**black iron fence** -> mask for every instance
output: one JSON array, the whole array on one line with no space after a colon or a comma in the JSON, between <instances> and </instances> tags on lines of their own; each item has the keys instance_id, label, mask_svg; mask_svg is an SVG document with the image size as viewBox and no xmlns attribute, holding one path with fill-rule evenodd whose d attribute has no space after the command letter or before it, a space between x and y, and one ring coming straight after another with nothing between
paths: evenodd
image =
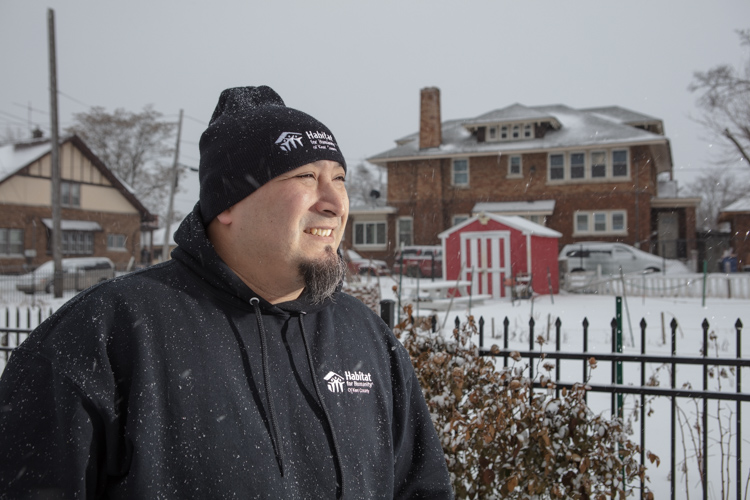
<instances>
[{"instance_id":1,"label":"black iron fence","mask_svg":"<svg viewBox=\"0 0 750 500\"><path fill-rule=\"evenodd\" d=\"M640 323L640 354L622 353L622 343L618 341L618 322L614 318L611 323L612 346L610 352L593 352L589 350L589 322L585 318L582 323L581 350L574 352L562 351L561 340L562 321L558 318L554 325L554 337L549 350L543 350L544 344L535 333L535 319L529 319L528 350L520 350L509 348L510 320L506 317L503 322L500 338L502 346L487 347L485 343L485 319L480 317L478 321L480 355L502 358L503 366L507 367L509 358L528 360L529 377L533 380L535 367L541 360L554 362L555 390L558 396L562 388L573 388L576 383L562 378L561 367L563 361L573 363L580 362L580 381L586 384L587 392L609 394L611 415L623 417L623 395L633 395L636 399L636 419L641 450L641 464L646 466L646 432L647 402L656 398L667 398L670 406L670 490L672 499L676 498L677 486L677 460L678 400L694 400L700 403L699 425L693 425L700 431L699 470L704 500L709 498L709 412L709 401L721 401L734 406L733 420L734 428L734 453L726 449L727 459L735 459L734 486L737 498L741 498L743 473L742 466L742 403L750 401L750 393L742 391L742 368L750 367L750 359L742 359L742 324L738 318L734 325L734 356L720 357L709 357L709 323L705 319L702 324L702 348L699 356L677 355L678 323L674 318L670 324L669 354L647 354L646 349L647 324L644 318ZM687 366L699 367L702 377L702 389L686 386L677 387L678 368ZM733 377L734 391L709 390L709 380L713 371L726 369L725 374ZM646 366L665 365L669 374L669 387L663 387L646 378ZM609 383L591 383L591 363L610 363ZM622 382L623 365L638 365L641 379L635 383L626 384ZM381 317L392 327L394 304L390 301L381 301ZM437 317L432 316L432 331L438 330ZM455 319L455 328L461 328L458 315ZM566 365L566 376L570 378L570 366ZM546 389L537 383L536 388ZM641 484L643 494L646 484Z\"/></svg>"}]
</instances>

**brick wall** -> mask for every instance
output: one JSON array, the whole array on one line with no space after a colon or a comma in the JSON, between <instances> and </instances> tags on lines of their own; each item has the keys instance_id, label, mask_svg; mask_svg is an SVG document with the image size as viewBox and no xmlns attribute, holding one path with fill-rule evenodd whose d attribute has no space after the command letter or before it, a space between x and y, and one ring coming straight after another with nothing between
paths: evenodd
<instances>
[{"instance_id":1,"label":"brick wall","mask_svg":"<svg viewBox=\"0 0 750 500\"><path fill-rule=\"evenodd\" d=\"M61 219L93 221L99 223L103 230L94 233L94 256L108 257L119 267L124 267L129 261L131 257L135 257L137 263L140 259L140 217L136 214L122 214L99 212L92 212L73 209L62 208ZM48 231L41 219L52 217L50 208L0 204L0 227L24 229L24 249L36 249L37 256L31 263L35 266L52 259L52 254L48 250ZM107 249L107 234L123 234L126 238L126 251L112 251ZM23 266L26 262L24 258L6 258L0 257L0 265L5 266ZM63 255L66 257L81 256L83 255Z\"/></svg>"}]
</instances>

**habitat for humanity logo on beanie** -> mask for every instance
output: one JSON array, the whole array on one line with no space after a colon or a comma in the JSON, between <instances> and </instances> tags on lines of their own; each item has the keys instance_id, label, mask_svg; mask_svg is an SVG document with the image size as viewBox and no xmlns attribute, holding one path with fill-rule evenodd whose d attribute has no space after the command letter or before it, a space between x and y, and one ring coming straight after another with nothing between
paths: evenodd
<instances>
[{"instance_id":1,"label":"habitat for humanity logo on beanie","mask_svg":"<svg viewBox=\"0 0 750 500\"><path fill-rule=\"evenodd\" d=\"M220 213L240 201L273 178L306 164L321 160L336 161L346 169L345 160L332 133L325 125L306 113L287 107L279 95L268 86L231 88L222 92L209 124L200 139L200 207L203 221L206 225Z\"/></svg>"}]
</instances>

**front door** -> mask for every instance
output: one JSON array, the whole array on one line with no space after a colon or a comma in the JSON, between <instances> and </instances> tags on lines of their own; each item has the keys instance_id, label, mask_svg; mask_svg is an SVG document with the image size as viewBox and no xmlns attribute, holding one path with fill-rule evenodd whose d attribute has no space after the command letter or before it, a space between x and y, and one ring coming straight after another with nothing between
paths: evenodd
<instances>
[{"instance_id":1,"label":"front door","mask_svg":"<svg viewBox=\"0 0 750 500\"><path fill-rule=\"evenodd\" d=\"M658 250L658 254L665 258L678 258L678 253L679 223L678 214L673 212L659 212L657 218Z\"/></svg>"},{"instance_id":2,"label":"front door","mask_svg":"<svg viewBox=\"0 0 750 500\"><path fill-rule=\"evenodd\" d=\"M494 299L506 296L504 281L510 277L511 270L510 249L510 231L488 231L486 232L471 232L461 233L461 279L472 282L472 294L484 294L491 295Z\"/></svg>"}]
</instances>

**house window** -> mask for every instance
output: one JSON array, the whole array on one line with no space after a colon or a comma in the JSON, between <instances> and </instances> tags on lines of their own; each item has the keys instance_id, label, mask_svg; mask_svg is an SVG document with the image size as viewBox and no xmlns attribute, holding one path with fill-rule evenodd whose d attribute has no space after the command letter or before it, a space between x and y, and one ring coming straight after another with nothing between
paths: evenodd
<instances>
[{"instance_id":1,"label":"house window","mask_svg":"<svg viewBox=\"0 0 750 500\"><path fill-rule=\"evenodd\" d=\"M14 229L0 228L0 255L23 255L24 249L24 233L23 229Z\"/></svg>"},{"instance_id":2,"label":"house window","mask_svg":"<svg viewBox=\"0 0 750 500\"><path fill-rule=\"evenodd\" d=\"M600 212L594 212L594 232L606 232L607 228L607 214Z\"/></svg>"},{"instance_id":3,"label":"house window","mask_svg":"<svg viewBox=\"0 0 750 500\"><path fill-rule=\"evenodd\" d=\"M398 238L397 242L398 246L408 246L413 245L413 219L409 217L398 218Z\"/></svg>"},{"instance_id":4,"label":"house window","mask_svg":"<svg viewBox=\"0 0 750 500\"><path fill-rule=\"evenodd\" d=\"M68 255L89 255L93 254L93 233L85 231L62 231L62 253Z\"/></svg>"},{"instance_id":5,"label":"house window","mask_svg":"<svg viewBox=\"0 0 750 500\"><path fill-rule=\"evenodd\" d=\"M513 138L519 138L520 136L520 126L518 125L514 125L513 128Z\"/></svg>"},{"instance_id":6,"label":"house window","mask_svg":"<svg viewBox=\"0 0 750 500\"><path fill-rule=\"evenodd\" d=\"M627 177L628 173L627 150L613 150L612 153L612 173L613 177Z\"/></svg>"},{"instance_id":7,"label":"house window","mask_svg":"<svg viewBox=\"0 0 750 500\"><path fill-rule=\"evenodd\" d=\"M494 127L489 127L488 132L488 136L489 140L496 140L497 138L497 127L492 126Z\"/></svg>"},{"instance_id":8,"label":"house window","mask_svg":"<svg viewBox=\"0 0 750 500\"><path fill-rule=\"evenodd\" d=\"M125 235L121 234L107 234L107 249L115 251L122 251L126 250L126 239Z\"/></svg>"},{"instance_id":9,"label":"house window","mask_svg":"<svg viewBox=\"0 0 750 500\"><path fill-rule=\"evenodd\" d=\"M627 234L626 217L626 212L622 210L611 211L576 212L574 217L575 235L594 234Z\"/></svg>"},{"instance_id":10,"label":"house window","mask_svg":"<svg viewBox=\"0 0 750 500\"><path fill-rule=\"evenodd\" d=\"M524 127L524 137L527 138L531 138L532 136L532 125L530 124L526 124Z\"/></svg>"},{"instance_id":11,"label":"house window","mask_svg":"<svg viewBox=\"0 0 750 500\"><path fill-rule=\"evenodd\" d=\"M613 212L611 216L612 223L611 224L612 231L626 231L625 222L625 212Z\"/></svg>"},{"instance_id":12,"label":"house window","mask_svg":"<svg viewBox=\"0 0 750 500\"><path fill-rule=\"evenodd\" d=\"M454 186L469 186L469 168L467 159L454 159L452 166L452 178Z\"/></svg>"},{"instance_id":13,"label":"house window","mask_svg":"<svg viewBox=\"0 0 750 500\"><path fill-rule=\"evenodd\" d=\"M570 173L571 179L581 179L585 177L585 153L572 153L570 156Z\"/></svg>"},{"instance_id":14,"label":"house window","mask_svg":"<svg viewBox=\"0 0 750 500\"><path fill-rule=\"evenodd\" d=\"M591 178L601 178L606 177L606 154L603 152L591 152Z\"/></svg>"},{"instance_id":15,"label":"house window","mask_svg":"<svg viewBox=\"0 0 750 500\"><path fill-rule=\"evenodd\" d=\"M386 222L360 222L354 224L354 244L360 246L367 246L386 245Z\"/></svg>"},{"instance_id":16,"label":"house window","mask_svg":"<svg viewBox=\"0 0 750 500\"><path fill-rule=\"evenodd\" d=\"M452 225L454 226L459 224L469 219L469 215L463 214L456 214L458 215L453 215L452 220Z\"/></svg>"},{"instance_id":17,"label":"house window","mask_svg":"<svg viewBox=\"0 0 750 500\"><path fill-rule=\"evenodd\" d=\"M509 169L508 176L521 176L522 171L521 156L511 156L509 159Z\"/></svg>"},{"instance_id":18,"label":"house window","mask_svg":"<svg viewBox=\"0 0 750 500\"><path fill-rule=\"evenodd\" d=\"M588 213L579 213L581 212L577 213L576 212L575 221L576 226L575 231L577 233L585 233L589 232L589 217Z\"/></svg>"},{"instance_id":19,"label":"house window","mask_svg":"<svg viewBox=\"0 0 750 500\"><path fill-rule=\"evenodd\" d=\"M63 181L61 184L61 204L66 206L80 207L80 184L76 183L69 182Z\"/></svg>"},{"instance_id":20,"label":"house window","mask_svg":"<svg viewBox=\"0 0 750 500\"><path fill-rule=\"evenodd\" d=\"M506 126L502 126L501 129L501 139L505 140L506 139L508 138L508 127Z\"/></svg>"},{"instance_id":21,"label":"house window","mask_svg":"<svg viewBox=\"0 0 750 500\"><path fill-rule=\"evenodd\" d=\"M564 179L564 154L551 154L549 157L550 166L549 171L549 178L552 180L560 180Z\"/></svg>"}]
</instances>

